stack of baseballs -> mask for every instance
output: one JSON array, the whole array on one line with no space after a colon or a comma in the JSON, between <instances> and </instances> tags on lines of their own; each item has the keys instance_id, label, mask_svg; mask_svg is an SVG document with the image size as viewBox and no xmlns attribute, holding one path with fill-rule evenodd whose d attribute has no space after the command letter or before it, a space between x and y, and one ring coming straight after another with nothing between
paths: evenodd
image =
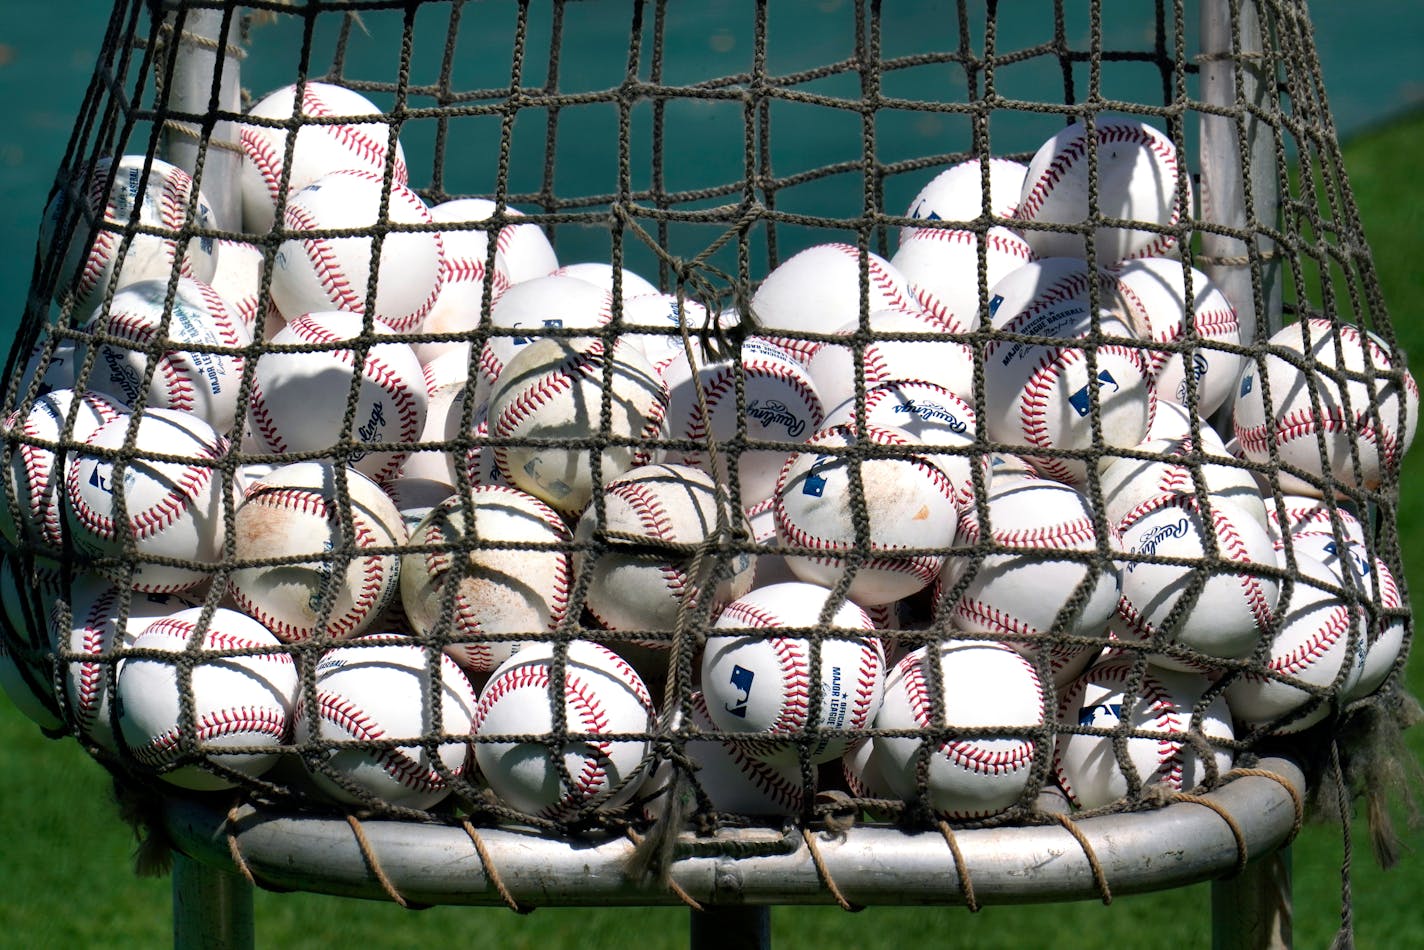
<instances>
[{"instance_id":1,"label":"stack of baseballs","mask_svg":"<svg viewBox=\"0 0 1424 950\"><path fill-rule=\"evenodd\" d=\"M1141 120L1105 115L1066 126L1026 164L994 157L944 168L913 200L893 257L834 242L803 249L766 274L743 312L715 310L608 263L559 261L543 231L512 208L474 197L430 205L412 185L401 146L374 102L344 87L312 81L262 98L242 126L242 221L220 221L183 170L134 155L101 166L81 190L106 226L65 259L59 297L76 331L41 336L21 379L21 406L6 419L5 585L38 592L49 651L9 651L35 623L8 594L0 682L44 728L67 728L99 753L193 791L274 782L338 804L422 810L491 793L509 819L576 820L597 809L659 815L681 794L716 812L797 815L834 773L850 792L975 820L1032 805L1045 769L1077 807L1102 808L1157 784L1188 791L1227 772L1240 737L1304 729L1387 681L1405 639L1401 596L1354 503L1392 477L1411 439L1419 395L1387 340L1317 319L1290 325L1248 359L1231 301L1180 254L1191 216L1190 178L1170 137ZM731 345L701 345L699 331L716 325ZM1208 419L1231 416L1228 441Z\"/></svg>"}]
</instances>

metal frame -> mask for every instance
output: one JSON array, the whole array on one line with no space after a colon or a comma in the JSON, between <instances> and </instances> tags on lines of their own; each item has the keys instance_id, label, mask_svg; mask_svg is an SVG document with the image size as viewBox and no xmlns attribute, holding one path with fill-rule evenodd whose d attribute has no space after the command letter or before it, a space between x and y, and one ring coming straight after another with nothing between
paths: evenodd
<instances>
[{"instance_id":1,"label":"metal frame","mask_svg":"<svg viewBox=\"0 0 1424 950\"><path fill-rule=\"evenodd\" d=\"M1282 778L1241 777L1204 798L1233 817L1241 838L1216 810L1185 801L1154 811L1096 817L1076 823L1114 893L1144 892L1212 880L1213 947L1223 950L1290 946L1290 838L1305 778L1290 761L1268 758L1261 766ZM742 843L760 843L767 853L734 859L709 855L706 841L686 837L670 878L707 909L690 913L690 946L769 946L769 904L832 902L824 872L854 904L963 903L963 882L944 837L866 826L819 844L821 868L803 839L768 830L727 833ZM234 843L254 877L266 885L372 899L387 898L346 822L241 809L233 826L224 812L175 798L164 811L177 852L173 878L175 945L242 948L253 946L253 884L237 873L230 848ZM670 890L630 881L623 870L633 845L622 838L593 844L553 840L509 828L481 832L490 860L513 897L534 904L671 904L680 900ZM955 837L978 903L1014 903L1101 898L1088 851L1061 825L960 831ZM373 821L362 827L397 892L422 903L495 904L503 902L464 830L450 827ZM1268 129L1204 116L1202 130L1203 187L1213 198L1202 213L1231 228L1275 219L1278 201ZM1233 29L1230 0L1202 0L1203 88L1207 101L1234 105L1238 73L1254 102L1269 86L1252 57L1263 49L1257 0L1236 0L1241 20ZM224 13L200 8L187 16L171 105L177 111L203 114L213 101L213 74L222 68L217 105L238 112L239 61L218 43ZM1243 328L1255 329L1259 304L1269 325L1281 318L1279 266L1262 243L1262 295L1257 298L1245 243L1208 234L1203 241L1207 272L1243 306ZM221 147L207 152L203 188L217 209L237 208L235 154ZM198 159L198 139L170 132L168 158L191 170ZM1251 156L1249 189L1240 172L1241 135ZM213 139L233 142L231 123L218 123ZM1242 870L1238 865L1242 847L1253 860Z\"/></svg>"}]
</instances>

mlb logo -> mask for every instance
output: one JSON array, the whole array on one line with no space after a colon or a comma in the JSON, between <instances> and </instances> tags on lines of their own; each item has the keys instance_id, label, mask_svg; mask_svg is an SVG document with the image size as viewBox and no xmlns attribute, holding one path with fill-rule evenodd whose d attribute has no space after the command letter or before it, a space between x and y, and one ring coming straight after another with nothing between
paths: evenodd
<instances>
[{"instance_id":1,"label":"mlb logo","mask_svg":"<svg viewBox=\"0 0 1424 950\"><path fill-rule=\"evenodd\" d=\"M549 318L543 320L541 325L546 328L563 328L563 322L561 318ZM512 339L515 346L528 344L534 340L530 337L519 336Z\"/></svg>"},{"instance_id":2,"label":"mlb logo","mask_svg":"<svg viewBox=\"0 0 1424 950\"><path fill-rule=\"evenodd\" d=\"M1248 374L1243 377L1240 385L1239 398L1244 397L1254 389L1254 374Z\"/></svg>"},{"instance_id":3,"label":"mlb logo","mask_svg":"<svg viewBox=\"0 0 1424 950\"><path fill-rule=\"evenodd\" d=\"M818 457L813 463L805 479L802 489L802 494L813 497L822 497L826 486L827 480L822 471L831 461L833 457L824 455Z\"/></svg>"},{"instance_id":4,"label":"mlb logo","mask_svg":"<svg viewBox=\"0 0 1424 950\"><path fill-rule=\"evenodd\" d=\"M989 300L988 311L991 318L995 316L1004 298L1002 295L995 295Z\"/></svg>"},{"instance_id":5,"label":"mlb logo","mask_svg":"<svg viewBox=\"0 0 1424 950\"><path fill-rule=\"evenodd\" d=\"M751 687L755 676L754 672L738 665L734 665L729 678L730 683L740 694L733 702L724 704L724 708L730 713L740 718L746 717Z\"/></svg>"},{"instance_id":6,"label":"mlb logo","mask_svg":"<svg viewBox=\"0 0 1424 950\"><path fill-rule=\"evenodd\" d=\"M1090 412L1090 401L1089 388L1091 382L1069 396L1069 400L1071 405L1080 417L1084 417ZM1119 387L1115 380L1107 370L1099 371L1097 378L1099 385L1111 385L1115 391Z\"/></svg>"}]
</instances>

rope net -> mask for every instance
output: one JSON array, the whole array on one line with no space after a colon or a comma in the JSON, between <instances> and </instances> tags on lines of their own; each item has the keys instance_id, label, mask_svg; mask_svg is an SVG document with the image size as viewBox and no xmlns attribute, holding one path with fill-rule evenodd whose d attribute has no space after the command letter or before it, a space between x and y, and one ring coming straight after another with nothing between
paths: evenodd
<instances>
[{"instance_id":1,"label":"rope net","mask_svg":"<svg viewBox=\"0 0 1424 950\"><path fill-rule=\"evenodd\" d=\"M1201 29L1196 5L1051 2L891 13L878 3L758 4L696 13L663 3L247 5L129 2L118 5L48 211L4 396L5 688L47 730L76 737L130 789L238 797L263 806L456 824L528 824L552 833L629 832L655 853L660 833L792 821L805 830L874 821L935 830L1073 819L1196 798L1274 749L1314 762L1368 712L1374 735L1408 706L1398 681L1411 633L1396 528L1400 460L1413 435L1418 397L1392 333L1336 144L1303 3L1241 4Z\"/></svg>"}]
</instances>

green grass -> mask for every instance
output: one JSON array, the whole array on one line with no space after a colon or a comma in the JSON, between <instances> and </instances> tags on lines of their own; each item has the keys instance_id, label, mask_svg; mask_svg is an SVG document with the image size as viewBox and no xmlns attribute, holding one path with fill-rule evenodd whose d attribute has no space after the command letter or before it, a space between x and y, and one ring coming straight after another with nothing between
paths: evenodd
<instances>
[{"instance_id":1,"label":"green grass","mask_svg":"<svg viewBox=\"0 0 1424 950\"><path fill-rule=\"evenodd\" d=\"M171 911L168 879L138 879L131 872L132 840L110 801L107 776L71 742L49 742L10 706L0 704L0 947L160 947L171 940ZM873 908L854 916L833 908L777 908L772 916L775 946L852 945L869 948L931 942L942 947L1015 948L1052 944L1060 950L1145 947L1150 945L1203 946L1208 942L1209 887L1203 886L1116 900L1109 908L1092 902L1024 907L991 907L974 916L961 908ZM432 944L479 943L511 950L549 946L662 948L687 946L687 913L680 909L542 909L525 918L501 909L439 908L410 913L390 904L258 891L256 904L258 944L293 948L359 945L364 950ZM1424 114L1356 139L1346 150L1347 165L1400 342L1419 362L1424 356L1424 187L1413 166L1424 145ZM1369 859L1362 822L1356 820L1353 898L1360 947L1424 947L1424 920L1412 898L1424 888L1424 831L1406 835L1409 850L1397 869L1384 874ZM1296 943L1302 947L1326 947L1339 922L1341 849L1340 828L1312 825L1294 845ZM1424 591L1424 494L1409 487L1424 469L1417 446L1408 461L1399 524L1412 588ZM1414 692L1424 694L1424 672L1416 661L1408 677ZM1416 760L1424 753L1424 735L1417 729L1407 740Z\"/></svg>"}]
</instances>

